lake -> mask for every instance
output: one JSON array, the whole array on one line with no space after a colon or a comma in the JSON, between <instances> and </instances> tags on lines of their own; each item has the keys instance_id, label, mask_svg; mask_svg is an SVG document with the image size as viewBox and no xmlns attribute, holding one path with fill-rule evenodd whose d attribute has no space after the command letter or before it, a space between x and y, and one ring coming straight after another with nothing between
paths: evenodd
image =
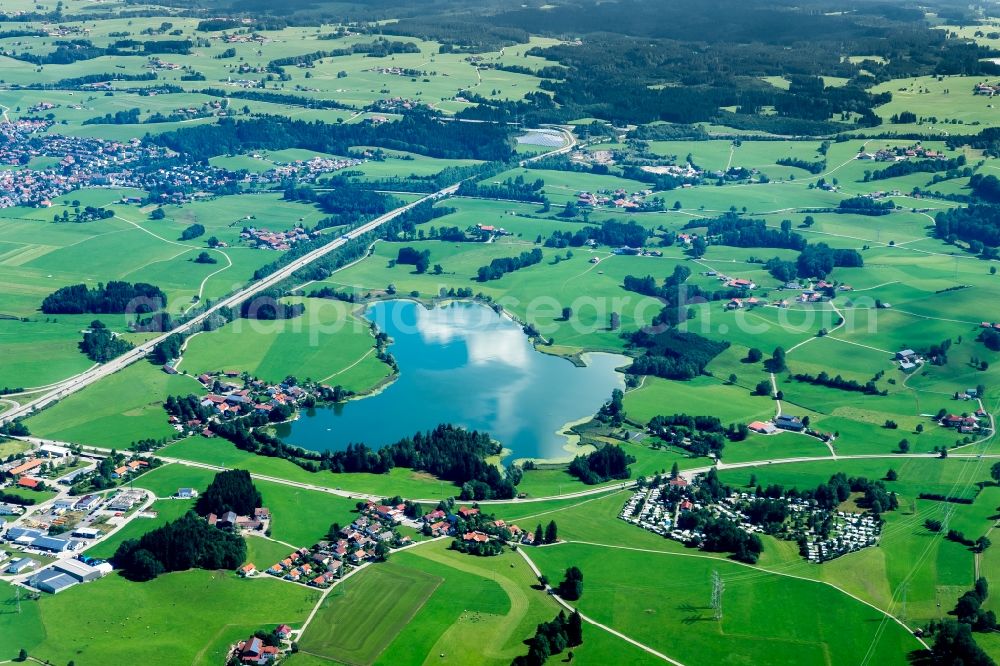
<instances>
[{"instance_id":1,"label":"lake","mask_svg":"<svg viewBox=\"0 0 1000 666\"><path fill-rule=\"evenodd\" d=\"M368 308L366 315L393 339L389 349L397 361L400 376L377 395L304 411L298 420L279 426L278 435L287 443L313 450L341 450L354 441L376 448L445 422L491 433L516 458L568 458L567 437L558 433L565 424L593 415L609 397L614 388L624 388L624 375L614 369L629 363L626 356L595 352L585 355L587 367L578 367L567 360L535 351L520 326L483 305L470 302L455 302L431 309L410 300L382 301Z\"/></svg>"}]
</instances>

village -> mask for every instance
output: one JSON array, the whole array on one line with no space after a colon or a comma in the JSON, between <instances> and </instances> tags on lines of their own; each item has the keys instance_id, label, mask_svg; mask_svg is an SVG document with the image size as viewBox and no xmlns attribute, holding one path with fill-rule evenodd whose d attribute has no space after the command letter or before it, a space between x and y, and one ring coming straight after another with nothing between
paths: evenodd
<instances>
[{"instance_id":1,"label":"village","mask_svg":"<svg viewBox=\"0 0 1000 666\"><path fill-rule=\"evenodd\" d=\"M856 158L860 160L869 160L879 162L896 162L914 158L938 159L941 160L948 159L945 155L935 150L925 148L918 142L906 147L887 147L871 152L862 146Z\"/></svg>"},{"instance_id":2,"label":"village","mask_svg":"<svg viewBox=\"0 0 1000 666\"><path fill-rule=\"evenodd\" d=\"M869 510L856 512L821 508L815 500L785 496L760 498L756 492L739 492L729 489L727 494L716 501L702 502L698 492L702 476L689 481L680 475L669 479L656 478L648 487L640 487L624 505L619 518L649 531L692 547L703 547L706 536L698 527L687 526L691 521L684 518L700 512L735 526L747 534L770 534L780 539L798 542L801 554L808 562L819 563L878 544L881 533L881 520Z\"/></svg>"},{"instance_id":3,"label":"village","mask_svg":"<svg viewBox=\"0 0 1000 666\"><path fill-rule=\"evenodd\" d=\"M650 198L654 190L646 189L631 193L626 190L619 188L614 190L606 189L596 190L595 192L583 191L578 192L576 201L577 205L586 208L596 208L605 207L619 209L631 212L658 211L664 210L664 201L658 197Z\"/></svg>"},{"instance_id":4,"label":"village","mask_svg":"<svg viewBox=\"0 0 1000 666\"><path fill-rule=\"evenodd\" d=\"M298 404L339 398L337 388L320 384L303 387L290 378L278 384L270 384L232 370L212 374L204 373L196 378L210 393L203 396L191 396L197 403L197 408L170 397L165 407L169 415L168 422L182 435L201 434L206 437L214 436L209 424L233 417L260 414L274 420L286 420L292 416ZM170 375L178 372L169 362L161 368ZM238 379L239 383L232 381Z\"/></svg>"},{"instance_id":5,"label":"village","mask_svg":"<svg viewBox=\"0 0 1000 666\"><path fill-rule=\"evenodd\" d=\"M314 182L319 175L362 164L365 158L314 157L308 160L277 164L272 168L260 173L238 172L202 164L181 164L177 155L168 149L145 143L139 138L121 141L61 135L48 132L54 123L49 119L28 118L0 123L0 164L29 167L0 171L0 208L23 206L50 208L57 197L84 187L128 187L160 192L152 203L183 203L208 196L221 188L279 184L294 174L305 182ZM203 113L225 114L221 104L213 103L207 111L183 108L175 112L181 118L198 117ZM43 158L58 159L58 165L42 168L30 168L32 162ZM42 102L40 108L55 108L54 104ZM133 203L144 203L143 199L136 199Z\"/></svg>"}]
</instances>

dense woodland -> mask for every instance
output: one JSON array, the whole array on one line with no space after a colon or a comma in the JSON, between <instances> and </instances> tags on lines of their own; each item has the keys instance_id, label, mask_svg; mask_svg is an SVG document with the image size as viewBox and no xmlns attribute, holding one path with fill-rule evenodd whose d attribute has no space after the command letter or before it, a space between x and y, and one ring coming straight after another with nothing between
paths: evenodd
<instances>
[{"instance_id":1,"label":"dense woodland","mask_svg":"<svg viewBox=\"0 0 1000 666\"><path fill-rule=\"evenodd\" d=\"M125 353L134 347L131 343L111 331L100 320L93 320L90 325L89 329L84 332L83 337L79 345L80 350L93 361L99 363L105 363Z\"/></svg>"},{"instance_id":2,"label":"dense woodland","mask_svg":"<svg viewBox=\"0 0 1000 666\"><path fill-rule=\"evenodd\" d=\"M693 333L667 328L661 331L640 330L628 335L632 348L646 352L634 360L628 371L636 375L653 375L669 379L691 379L703 373L705 368L709 362L728 347L730 343L713 341Z\"/></svg>"},{"instance_id":3,"label":"dense woodland","mask_svg":"<svg viewBox=\"0 0 1000 666\"><path fill-rule=\"evenodd\" d=\"M193 126L153 136L150 140L187 155L191 160L204 161L219 155L244 153L249 151L299 148L334 154L349 154L352 146L365 145L419 153L433 157L455 159L506 160L512 153L509 129L504 126L440 121L436 114L429 112L413 112L404 116L400 121L375 125L371 123L333 124L295 120L278 116L264 116L240 120L222 119L218 124Z\"/></svg>"},{"instance_id":4,"label":"dense woodland","mask_svg":"<svg viewBox=\"0 0 1000 666\"><path fill-rule=\"evenodd\" d=\"M255 509L262 506L261 494L254 485L249 472L239 469L233 469L217 473L212 482L198 498L196 506L198 513L205 515L212 513L219 515L231 510L238 515L252 515Z\"/></svg>"},{"instance_id":5,"label":"dense woodland","mask_svg":"<svg viewBox=\"0 0 1000 666\"><path fill-rule=\"evenodd\" d=\"M616 479L628 479L630 475L629 465L636 462L636 458L617 446L608 444L587 455L576 456L570 464L568 471L586 484L594 485Z\"/></svg>"},{"instance_id":6,"label":"dense woodland","mask_svg":"<svg viewBox=\"0 0 1000 666\"><path fill-rule=\"evenodd\" d=\"M242 537L208 525L206 521L193 512L188 512L185 516L147 533L138 540L128 539L121 544L112 559L114 566L122 570L123 575L132 580L145 581L155 578L162 573L199 568L211 570L223 569L234 570L246 560L246 544Z\"/></svg>"},{"instance_id":7,"label":"dense woodland","mask_svg":"<svg viewBox=\"0 0 1000 666\"><path fill-rule=\"evenodd\" d=\"M156 286L144 283L131 283L120 281L110 281L105 284L99 283L96 287L88 288L84 283L60 288L42 300L41 311L47 314L83 314L87 313L100 314L144 314L164 308L166 304L166 295Z\"/></svg>"}]
</instances>

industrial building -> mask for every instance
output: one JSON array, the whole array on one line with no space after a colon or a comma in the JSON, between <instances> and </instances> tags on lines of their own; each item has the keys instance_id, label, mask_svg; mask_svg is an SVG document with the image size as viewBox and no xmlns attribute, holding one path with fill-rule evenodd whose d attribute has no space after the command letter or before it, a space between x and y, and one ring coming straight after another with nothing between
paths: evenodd
<instances>
[{"instance_id":1,"label":"industrial building","mask_svg":"<svg viewBox=\"0 0 1000 666\"><path fill-rule=\"evenodd\" d=\"M7 568L7 573L14 574L21 574L38 565L38 562L29 558L20 558L13 561Z\"/></svg>"},{"instance_id":2,"label":"industrial building","mask_svg":"<svg viewBox=\"0 0 1000 666\"><path fill-rule=\"evenodd\" d=\"M56 594L77 584L79 582L74 578L53 568L49 568L39 572L32 576L26 581L28 585L38 590L52 594Z\"/></svg>"},{"instance_id":3,"label":"industrial building","mask_svg":"<svg viewBox=\"0 0 1000 666\"><path fill-rule=\"evenodd\" d=\"M63 560L59 560L52 565L52 568L72 577L79 582L90 582L98 579L102 577L112 570L111 566L105 563L95 566L88 565L79 560L73 559L67 559Z\"/></svg>"}]
</instances>

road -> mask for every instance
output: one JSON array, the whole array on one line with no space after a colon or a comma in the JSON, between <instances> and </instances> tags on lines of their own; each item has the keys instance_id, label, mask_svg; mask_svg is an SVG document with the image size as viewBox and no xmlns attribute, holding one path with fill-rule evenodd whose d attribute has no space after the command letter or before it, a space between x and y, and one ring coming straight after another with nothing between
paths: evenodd
<instances>
[{"instance_id":1,"label":"road","mask_svg":"<svg viewBox=\"0 0 1000 666\"><path fill-rule=\"evenodd\" d=\"M707 473L710 469L729 470L787 464L815 462L833 462L851 460L938 459L938 453L887 453L883 454L869 454L809 456L767 459L730 463L719 461L715 464L682 470L681 475L689 479L696 475ZM634 487L637 481L630 480L619 483L608 484L569 493L540 497L518 498L503 500L481 500L476 503L482 506L497 505L528 504L558 500L585 498L600 494L616 492ZM269 475L251 473L252 478L302 489L336 495L347 498L370 500L380 502L384 496L291 480ZM163 456L152 452L157 458L167 463L218 471L229 469L223 466ZM1000 453L949 453L949 458L974 459L1000 459ZM71 447L71 443L34 437L11 437L35 444L51 444ZM110 453L111 449L84 445L84 455L91 454L100 455ZM430 498L408 498L415 502L435 505L442 497ZM966 448L985 441L992 435L962 447ZM127 451L121 452L129 456Z\"/></svg>"},{"instance_id":2,"label":"road","mask_svg":"<svg viewBox=\"0 0 1000 666\"><path fill-rule=\"evenodd\" d=\"M344 246L351 241L378 228L418 205L454 194L461 183L455 183L436 192L393 210L358 227L338 238L302 256L271 274L224 298L191 319L129 351L116 359L75 376L31 400L0 414L0 426L44 408L144 358L159 343L174 334L200 330L201 323L223 308L234 308L247 299L279 283L313 262ZM569 152L576 146L576 141L571 132L560 127L566 138L566 146L520 161L521 165L541 159Z\"/></svg>"}]
</instances>

